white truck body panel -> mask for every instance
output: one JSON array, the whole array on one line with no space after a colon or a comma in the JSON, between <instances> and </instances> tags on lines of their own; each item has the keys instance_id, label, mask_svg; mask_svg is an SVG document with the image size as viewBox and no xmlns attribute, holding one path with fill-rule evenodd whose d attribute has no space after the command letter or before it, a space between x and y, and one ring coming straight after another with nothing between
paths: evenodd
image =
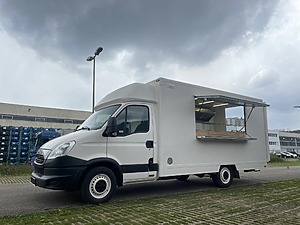
<instances>
[{"instance_id":1,"label":"white truck body panel","mask_svg":"<svg viewBox=\"0 0 300 225\"><path fill-rule=\"evenodd\" d=\"M159 164L158 177L164 177L188 174L213 173L218 172L221 165L235 165L238 170L250 170L262 168L266 164L269 159L267 139L267 134L266 111L265 107L245 107L245 118L252 112L247 123L247 134L256 140L242 141L228 141L224 140L208 141L201 141L196 138L195 103L195 96L204 96L219 95L264 104L262 100L194 85L179 82L162 78L145 84L132 84L119 89L109 94L97 104L96 110L105 106L120 103L131 104L135 102L150 103L154 105L151 113L152 117L151 134L136 134L124 141L115 141L119 149L115 148L112 152L108 147L108 156L115 157L118 155L116 160L121 163L133 163L135 159L139 160L138 150L133 150L130 143L135 142L142 144L152 135L154 139L154 149L152 154L146 153L146 158L153 155L155 163ZM120 149L124 149L123 155L117 154Z\"/></svg>"}]
</instances>

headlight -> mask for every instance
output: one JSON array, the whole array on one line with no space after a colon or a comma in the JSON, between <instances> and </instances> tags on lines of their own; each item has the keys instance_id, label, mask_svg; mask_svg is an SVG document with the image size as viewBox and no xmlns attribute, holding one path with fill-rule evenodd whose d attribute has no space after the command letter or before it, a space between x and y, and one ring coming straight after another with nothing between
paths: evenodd
<instances>
[{"instance_id":1,"label":"headlight","mask_svg":"<svg viewBox=\"0 0 300 225\"><path fill-rule=\"evenodd\" d=\"M48 159L54 159L54 158L67 155L75 145L76 142L75 141L71 141L60 145L51 151L51 152L48 157Z\"/></svg>"}]
</instances>

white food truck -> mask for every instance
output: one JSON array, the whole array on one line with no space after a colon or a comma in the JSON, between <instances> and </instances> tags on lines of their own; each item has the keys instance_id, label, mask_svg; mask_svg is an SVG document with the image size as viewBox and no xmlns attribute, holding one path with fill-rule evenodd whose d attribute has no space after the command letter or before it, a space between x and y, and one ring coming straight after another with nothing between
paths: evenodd
<instances>
[{"instance_id":1,"label":"white food truck","mask_svg":"<svg viewBox=\"0 0 300 225\"><path fill-rule=\"evenodd\" d=\"M264 168L269 160L266 105L262 100L199 86L184 83L163 78L159 78L146 84L134 83L118 89L104 97L95 107L95 112L72 133L59 137L44 144L37 153L31 178L31 182L37 186L50 189L80 190L82 198L87 203L99 203L108 201L112 196L116 188L131 183L171 179L186 180L191 174L199 177L210 176L215 185L222 187L230 187L233 178L239 178L239 171L251 172Z\"/></svg>"}]
</instances>

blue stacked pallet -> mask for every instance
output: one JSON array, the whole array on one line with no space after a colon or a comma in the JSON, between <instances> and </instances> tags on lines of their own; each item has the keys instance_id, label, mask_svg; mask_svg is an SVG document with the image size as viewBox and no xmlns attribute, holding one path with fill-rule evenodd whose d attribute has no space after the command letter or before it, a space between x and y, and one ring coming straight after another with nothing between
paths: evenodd
<instances>
[{"instance_id":1,"label":"blue stacked pallet","mask_svg":"<svg viewBox=\"0 0 300 225\"><path fill-rule=\"evenodd\" d=\"M39 139L39 135L44 132L44 131L48 129L46 128L33 128L32 133L32 142L33 144L30 151L30 161L33 166L33 162L35 158L35 156L38 150L41 146L43 144L41 144Z\"/></svg>"},{"instance_id":2,"label":"blue stacked pallet","mask_svg":"<svg viewBox=\"0 0 300 225\"><path fill-rule=\"evenodd\" d=\"M46 129L44 128L32 128L31 133L30 151L29 154L29 160L31 163L32 166L33 164L33 162L38 149L37 147L36 147L38 143L37 142L37 135L44 130Z\"/></svg>"},{"instance_id":3,"label":"blue stacked pallet","mask_svg":"<svg viewBox=\"0 0 300 225\"><path fill-rule=\"evenodd\" d=\"M0 164L6 163L11 164L23 164L31 161L32 157L34 159L36 153L40 146L46 142L61 135L52 128L45 129L45 128L20 127L9 126L3 127L5 126L0 126ZM42 135L37 135L42 133Z\"/></svg>"},{"instance_id":4,"label":"blue stacked pallet","mask_svg":"<svg viewBox=\"0 0 300 225\"><path fill-rule=\"evenodd\" d=\"M6 163L7 161L9 145L10 137L10 127L4 126L0 127L0 164Z\"/></svg>"},{"instance_id":5,"label":"blue stacked pallet","mask_svg":"<svg viewBox=\"0 0 300 225\"><path fill-rule=\"evenodd\" d=\"M20 139L20 147L19 158L18 163L21 164L28 162L29 156L30 147L31 141L31 132L32 128L28 127L24 127L21 132Z\"/></svg>"},{"instance_id":6,"label":"blue stacked pallet","mask_svg":"<svg viewBox=\"0 0 300 225\"><path fill-rule=\"evenodd\" d=\"M56 129L50 128L45 128L47 129L43 129L36 131L39 132L35 134L35 138L33 139L35 144L34 145L31 149L30 160L32 166L35 158L35 156L38 150L42 145L51 140L60 136L60 133L55 130Z\"/></svg>"},{"instance_id":7,"label":"blue stacked pallet","mask_svg":"<svg viewBox=\"0 0 300 225\"><path fill-rule=\"evenodd\" d=\"M10 139L9 150L8 160L9 164L17 164L18 162L19 154L20 136L21 132L21 128L19 127L11 127Z\"/></svg>"},{"instance_id":8,"label":"blue stacked pallet","mask_svg":"<svg viewBox=\"0 0 300 225\"><path fill-rule=\"evenodd\" d=\"M32 128L32 138L35 138L37 134L45 130L45 128Z\"/></svg>"}]
</instances>

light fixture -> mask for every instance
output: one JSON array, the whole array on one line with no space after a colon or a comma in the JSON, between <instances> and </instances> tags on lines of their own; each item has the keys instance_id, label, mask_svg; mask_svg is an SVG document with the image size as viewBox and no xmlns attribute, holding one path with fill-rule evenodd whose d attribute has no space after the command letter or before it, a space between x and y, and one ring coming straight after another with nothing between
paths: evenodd
<instances>
[{"instance_id":1,"label":"light fixture","mask_svg":"<svg viewBox=\"0 0 300 225\"><path fill-rule=\"evenodd\" d=\"M214 109L216 107L226 106L230 104L228 103L220 103L222 104L213 105Z\"/></svg>"},{"instance_id":2,"label":"light fixture","mask_svg":"<svg viewBox=\"0 0 300 225\"><path fill-rule=\"evenodd\" d=\"M88 56L86 60L86 61L90 61L94 60L94 57L92 56Z\"/></svg>"},{"instance_id":3,"label":"light fixture","mask_svg":"<svg viewBox=\"0 0 300 225\"><path fill-rule=\"evenodd\" d=\"M97 49L94 54L96 56L100 54L103 50L103 49L104 48L101 47L97 48Z\"/></svg>"},{"instance_id":4,"label":"light fixture","mask_svg":"<svg viewBox=\"0 0 300 225\"><path fill-rule=\"evenodd\" d=\"M213 103L215 101L207 101L203 102L199 102L198 105L203 105Z\"/></svg>"}]
</instances>

